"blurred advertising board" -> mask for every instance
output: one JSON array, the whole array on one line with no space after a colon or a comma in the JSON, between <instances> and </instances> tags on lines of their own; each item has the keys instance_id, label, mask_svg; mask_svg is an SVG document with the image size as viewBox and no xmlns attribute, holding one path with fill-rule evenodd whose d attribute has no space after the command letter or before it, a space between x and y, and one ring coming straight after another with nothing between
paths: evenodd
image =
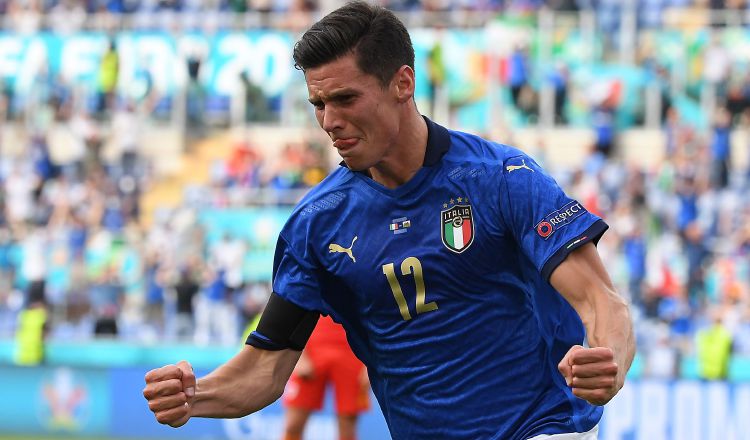
<instances>
[{"instance_id":1,"label":"blurred advertising board","mask_svg":"<svg viewBox=\"0 0 750 440\"><path fill-rule=\"evenodd\" d=\"M108 436L114 438L169 439L277 440L282 437L284 422L283 408L278 401L258 413L239 419L194 419L178 430L156 422L141 393L144 386L143 378L148 368L101 368L45 367L27 368L0 366L0 386L3 390L3 398L0 402L0 435L9 434L59 436L63 438L84 438L88 436ZM336 419L329 395L324 409L311 417L305 440L326 440L336 438ZM373 408L360 419L359 431L361 440L382 440L388 438L388 431L379 409ZM197 374L202 375L208 372L198 370Z\"/></svg>"},{"instance_id":2,"label":"blurred advertising board","mask_svg":"<svg viewBox=\"0 0 750 440\"><path fill-rule=\"evenodd\" d=\"M146 367L109 368L53 367L23 368L0 365L0 387L3 391L3 398L0 402L0 434L51 435L78 438L94 435L146 439L193 439L268 440L280 438L283 427L283 409L279 401L255 414L239 419L224 420L212 419L194 419L179 430L163 426L155 421L141 394ZM607 405L599 436L600 440L750 440L750 383L705 382L686 380L671 381L659 380L630 380L617 397ZM329 395L324 409L312 417L305 440L327 440L336 438L336 420ZM373 397L371 410L362 417L358 434L362 440L381 440L389 438L384 420ZM208 372L197 370L199 376Z\"/></svg>"}]
</instances>

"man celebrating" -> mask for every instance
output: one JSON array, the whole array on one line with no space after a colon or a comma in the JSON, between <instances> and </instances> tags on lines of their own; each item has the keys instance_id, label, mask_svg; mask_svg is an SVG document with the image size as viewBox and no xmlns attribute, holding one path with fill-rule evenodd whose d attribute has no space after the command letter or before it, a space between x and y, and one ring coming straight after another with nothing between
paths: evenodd
<instances>
[{"instance_id":1,"label":"man celebrating","mask_svg":"<svg viewBox=\"0 0 750 440\"><path fill-rule=\"evenodd\" d=\"M329 315L344 327L353 350L368 368L371 384L394 439L493 439L516 440L538 438L595 439L603 405L619 392L636 351L628 305L617 295L594 246L608 226L565 193L529 156L514 148L441 127L420 114L415 103L414 51L406 28L390 11L360 1L343 6L314 24L294 47L295 65L303 71L317 120L343 159L342 165L302 199L280 234L275 255L273 292L257 329L237 355L197 382L187 361L148 372L144 395L159 422L177 427L194 417L241 417L265 407L279 397L320 314Z\"/></svg>"}]
</instances>

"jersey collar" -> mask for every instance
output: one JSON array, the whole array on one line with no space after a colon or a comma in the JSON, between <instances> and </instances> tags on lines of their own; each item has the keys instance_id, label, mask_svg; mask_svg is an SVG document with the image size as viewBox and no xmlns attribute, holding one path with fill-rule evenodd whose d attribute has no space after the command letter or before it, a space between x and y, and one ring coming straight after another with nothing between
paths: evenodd
<instances>
[{"instance_id":1,"label":"jersey collar","mask_svg":"<svg viewBox=\"0 0 750 440\"><path fill-rule=\"evenodd\" d=\"M446 128L432 121L428 118L423 116L427 124L428 132L428 136L425 157L423 162L423 166L433 166L437 164L448 151L450 147L450 134Z\"/></svg>"},{"instance_id":2,"label":"jersey collar","mask_svg":"<svg viewBox=\"0 0 750 440\"><path fill-rule=\"evenodd\" d=\"M434 122L425 116L422 116L427 124L428 136L423 166L427 167L431 167L436 165L448 151L450 147L450 134L446 128ZM340 166L347 167L347 166L343 160L339 164Z\"/></svg>"}]
</instances>

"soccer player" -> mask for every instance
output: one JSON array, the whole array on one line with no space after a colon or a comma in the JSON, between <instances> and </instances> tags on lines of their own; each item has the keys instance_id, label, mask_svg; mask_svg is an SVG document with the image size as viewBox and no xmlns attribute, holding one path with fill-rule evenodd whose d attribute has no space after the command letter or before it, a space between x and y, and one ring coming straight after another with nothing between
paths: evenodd
<instances>
[{"instance_id":1,"label":"soccer player","mask_svg":"<svg viewBox=\"0 0 750 440\"><path fill-rule=\"evenodd\" d=\"M371 384L394 439L595 439L603 406L621 389L636 349L628 306L615 291L594 245L608 226L578 202L570 199L533 159L514 148L440 126L420 114L415 103L414 51L406 28L390 11L356 1L334 11L312 26L294 47L295 64L303 71L314 113L344 162L300 202L280 234L274 260L273 292L257 328L237 355L198 381L186 361L147 372L144 394L158 421L177 428L193 417L241 417L265 407L279 397L320 314L329 315L344 326L352 350L367 367Z\"/></svg>"},{"instance_id":2,"label":"soccer player","mask_svg":"<svg viewBox=\"0 0 750 440\"><path fill-rule=\"evenodd\" d=\"M301 440L310 414L321 409L327 385L331 384L334 388L339 437L339 440L354 440L356 436L356 428L358 416L369 408L369 383L364 366L353 354L347 342L344 330L329 317L325 317L319 320L305 348L285 389L282 400L286 409L285 431L283 440Z\"/></svg>"}]
</instances>

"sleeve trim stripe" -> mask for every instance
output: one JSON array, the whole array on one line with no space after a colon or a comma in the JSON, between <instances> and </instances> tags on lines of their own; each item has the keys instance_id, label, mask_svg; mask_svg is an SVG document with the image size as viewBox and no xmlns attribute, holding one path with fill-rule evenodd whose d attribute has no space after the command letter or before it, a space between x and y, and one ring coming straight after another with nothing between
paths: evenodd
<instances>
[{"instance_id":1,"label":"sleeve trim stripe","mask_svg":"<svg viewBox=\"0 0 750 440\"><path fill-rule=\"evenodd\" d=\"M542 267L541 274L544 280L548 281L552 273L557 266L564 261L571 252L587 243L592 242L596 245L603 234L609 227L603 220L599 219L583 232L574 240L567 242L554 253Z\"/></svg>"},{"instance_id":2,"label":"sleeve trim stripe","mask_svg":"<svg viewBox=\"0 0 750 440\"><path fill-rule=\"evenodd\" d=\"M247 338L245 343L254 347L265 350L274 351L279 351L287 348L274 343L270 339L255 331L253 331Z\"/></svg>"}]
</instances>

